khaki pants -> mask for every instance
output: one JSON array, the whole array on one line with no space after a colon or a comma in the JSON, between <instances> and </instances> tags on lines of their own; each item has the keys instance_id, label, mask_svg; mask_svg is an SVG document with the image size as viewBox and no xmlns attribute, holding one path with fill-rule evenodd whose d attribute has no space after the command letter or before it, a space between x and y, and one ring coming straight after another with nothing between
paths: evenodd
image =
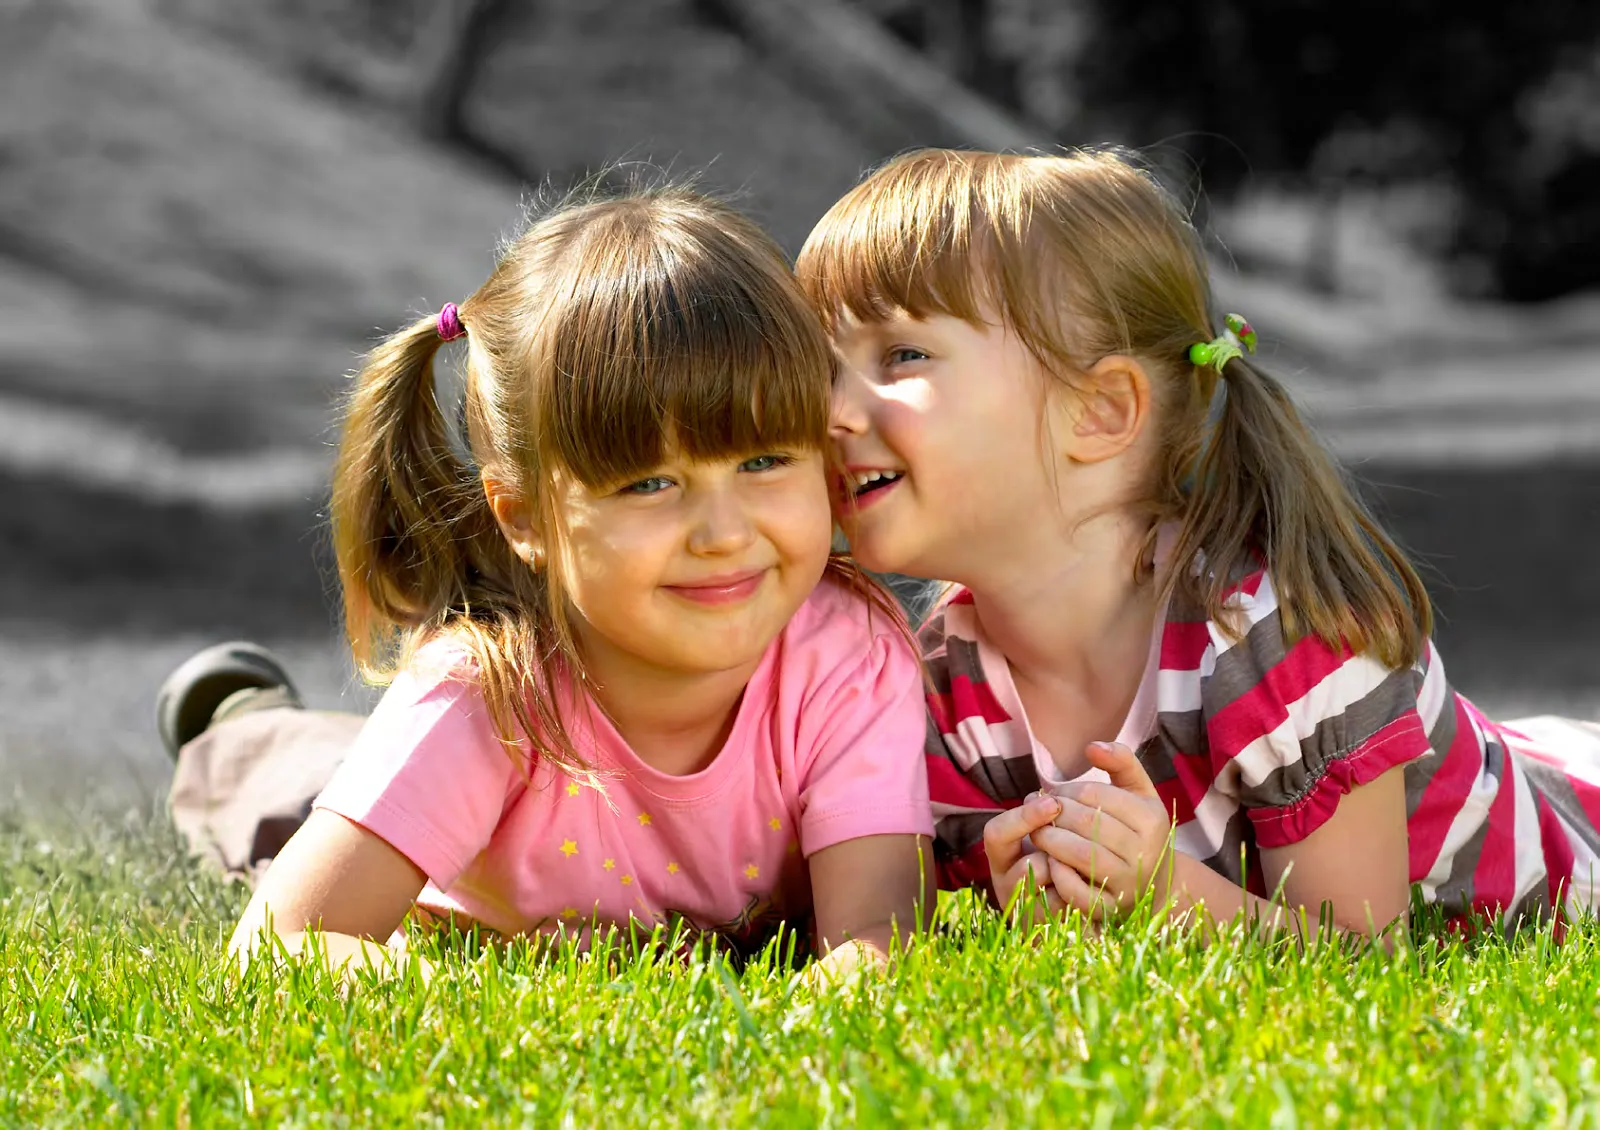
<instances>
[{"instance_id":1,"label":"khaki pants","mask_svg":"<svg viewBox=\"0 0 1600 1130\"><path fill-rule=\"evenodd\" d=\"M193 852L229 875L253 882L260 868L268 864L309 815L313 803L347 753L366 719L359 715L278 707L245 713L214 725L182 748L169 795L171 817Z\"/></svg>"}]
</instances>

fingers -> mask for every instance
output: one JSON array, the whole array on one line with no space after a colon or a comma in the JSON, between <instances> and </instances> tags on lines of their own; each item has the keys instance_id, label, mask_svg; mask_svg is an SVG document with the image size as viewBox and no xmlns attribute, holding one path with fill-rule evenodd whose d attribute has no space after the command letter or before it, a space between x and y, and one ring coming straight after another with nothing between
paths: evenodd
<instances>
[{"instance_id":1,"label":"fingers","mask_svg":"<svg viewBox=\"0 0 1600 1130\"><path fill-rule=\"evenodd\" d=\"M1098 885L1086 879L1071 866L1057 861L1042 852L1027 852L999 882L1005 884L1003 906L1014 922L1035 923L1060 917L1069 905L1075 907L1091 919L1099 922L1115 915L1115 900Z\"/></svg>"},{"instance_id":2,"label":"fingers","mask_svg":"<svg viewBox=\"0 0 1600 1130\"><path fill-rule=\"evenodd\" d=\"M1155 787L1132 749L1120 743L1092 742L1086 748L1087 758L1092 764L1106 772L1114 785L1140 796L1152 798L1158 797Z\"/></svg>"},{"instance_id":3,"label":"fingers","mask_svg":"<svg viewBox=\"0 0 1600 1130\"><path fill-rule=\"evenodd\" d=\"M1070 830L1053 826L1041 830L1033 836L1033 844L1054 863L1068 867L1086 877L1091 883L1104 881L1127 871L1127 864L1119 855L1104 844Z\"/></svg>"},{"instance_id":4,"label":"fingers","mask_svg":"<svg viewBox=\"0 0 1600 1130\"><path fill-rule=\"evenodd\" d=\"M1079 801L1070 797L1061 797L1061 812L1053 823L1053 829L1067 831L1099 845L1123 861L1129 863L1136 862L1141 853L1141 837L1136 828L1110 811L1111 805L1101 807ZM1038 834L1032 840L1042 848ZM1127 794L1118 794L1125 799Z\"/></svg>"},{"instance_id":5,"label":"fingers","mask_svg":"<svg viewBox=\"0 0 1600 1130\"><path fill-rule=\"evenodd\" d=\"M1059 918L1064 914L1066 908L1065 904L1052 886L1047 882L1035 904L1032 922L1037 923Z\"/></svg>"},{"instance_id":6,"label":"fingers","mask_svg":"<svg viewBox=\"0 0 1600 1130\"><path fill-rule=\"evenodd\" d=\"M1021 858L1006 875L1007 889L1002 904L1014 920L1018 920L1027 908L1030 912L1026 922L1038 922L1058 916L1066 908L1050 879L1050 858L1041 852L1023 852Z\"/></svg>"},{"instance_id":7,"label":"fingers","mask_svg":"<svg viewBox=\"0 0 1600 1130\"><path fill-rule=\"evenodd\" d=\"M1050 864L1050 876L1053 889L1064 904L1075 908L1093 921L1100 921L1109 917L1114 909L1114 900L1099 886L1089 882L1073 868L1052 860Z\"/></svg>"},{"instance_id":8,"label":"fingers","mask_svg":"<svg viewBox=\"0 0 1600 1130\"><path fill-rule=\"evenodd\" d=\"M1060 802L1054 797L1037 793L1029 796L1021 806L1001 812L988 822L984 830L984 844L992 875L995 879L1010 872L1024 854L1022 841L1038 829L1049 825L1060 812Z\"/></svg>"},{"instance_id":9,"label":"fingers","mask_svg":"<svg viewBox=\"0 0 1600 1130\"><path fill-rule=\"evenodd\" d=\"M1073 781L1056 786L1057 799L1067 803L1075 803L1091 811L1099 811L1130 829L1139 829L1168 815L1165 806L1158 796L1152 797L1101 781Z\"/></svg>"},{"instance_id":10,"label":"fingers","mask_svg":"<svg viewBox=\"0 0 1600 1130\"><path fill-rule=\"evenodd\" d=\"M1028 851L1005 873L994 875L996 894L1006 912L1015 916L1023 905L1032 905L1033 920L1037 921L1042 912L1059 913L1063 906L1058 896L1053 899L1048 857L1037 851Z\"/></svg>"}]
</instances>

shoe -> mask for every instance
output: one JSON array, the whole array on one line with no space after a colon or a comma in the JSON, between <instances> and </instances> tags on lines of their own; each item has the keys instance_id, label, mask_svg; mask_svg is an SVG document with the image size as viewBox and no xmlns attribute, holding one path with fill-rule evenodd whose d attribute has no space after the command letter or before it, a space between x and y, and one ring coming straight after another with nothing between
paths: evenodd
<instances>
[{"instance_id":1,"label":"shoe","mask_svg":"<svg viewBox=\"0 0 1600 1130\"><path fill-rule=\"evenodd\" d=\"M236 641L208 647L191 656L167 677L156 696L156 723L163 745L175 763L183 746L205 731L218 717L220 708L227 702L231 716L242 712L245 691L272 691L262 697L261 706L304 706L280 660L265 648L246 641Z\"/></svg>"}]
</instances>

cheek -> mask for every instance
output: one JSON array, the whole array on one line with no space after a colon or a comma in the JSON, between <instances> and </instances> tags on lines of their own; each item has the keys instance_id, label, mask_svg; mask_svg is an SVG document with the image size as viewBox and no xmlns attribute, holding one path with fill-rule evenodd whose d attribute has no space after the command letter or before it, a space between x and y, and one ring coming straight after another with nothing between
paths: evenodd
<instances>
[{"instance_id":1,"label":"cheek","mask_svg":"<svg viewBox=\"0 0 1600 1130\"><path fill-rule=\"evenodd\" d=\"M917 394L883 401L875 415L874 424L880 440L900 460L907 462L915 458L928 446L926 440L930 433L937 433L938 425L931 394L923 392Z\"/></svg>"},{"instance_id":2,"label":"cheek","mask_svg":"<svg viewBox=\"0 0 1600 1130\"><path fill-rule=\"evenodd\" d=\"M815 476L775 494L765 502L768 535L786 557L799 560L825 560L831 547L833 523L831 500L826 477L820 472Z\"/></svg>"},{"instance_id":3,"label":"cheek","mask_svg":"<svg viewBox=\"0 0 1600 1130\"><path fill-rule=\"evenodd\" d=\"M663 537L659 522L631 521L578 526L569 530L566 540L568 559L570 563L569 580L572 599L581 609L627 600L632 590L644 591L652 587L671 546L670 539Z\"/></svg>"}]
</instances>

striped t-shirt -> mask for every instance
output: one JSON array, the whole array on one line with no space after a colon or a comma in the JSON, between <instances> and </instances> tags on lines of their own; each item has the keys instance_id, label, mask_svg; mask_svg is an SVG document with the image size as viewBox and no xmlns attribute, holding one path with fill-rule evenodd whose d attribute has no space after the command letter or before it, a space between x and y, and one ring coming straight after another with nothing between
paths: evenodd
<instances>
[{"instance_id":1,"label":"striped t-shirt","mask_svg":"<svg viewBox=\"0 0 1600 1130\"><path fill-rule=\"evenodd\" d=\"M1450 688L1432 643L1416 667L1399 671L1309 636L1287 643L1270 575L1264 569L1247 576L1229 593L1224 616L1237 616L1238 639L1176 595L1154 632L1147 668L1121 735L1106 735L1133 747L1174 817L1176 847L1255 893L1265 895L1258 849L1298 843L1328 819L1344 794L1396 766L1405 765L1411 881L1450 918L1483 912L1508 926L1560 904L1565 915L1600 904L1600 729L1570 722L1546 727L1547 733L1495 724ZM983 637L970 593L959 589L920 629L931 678L927 754L941 886L989 885L981 834L988 819L1045 784L1062 780L1048 752L1032 736L1005 658Z\"/></svg>"}]
</instances>

